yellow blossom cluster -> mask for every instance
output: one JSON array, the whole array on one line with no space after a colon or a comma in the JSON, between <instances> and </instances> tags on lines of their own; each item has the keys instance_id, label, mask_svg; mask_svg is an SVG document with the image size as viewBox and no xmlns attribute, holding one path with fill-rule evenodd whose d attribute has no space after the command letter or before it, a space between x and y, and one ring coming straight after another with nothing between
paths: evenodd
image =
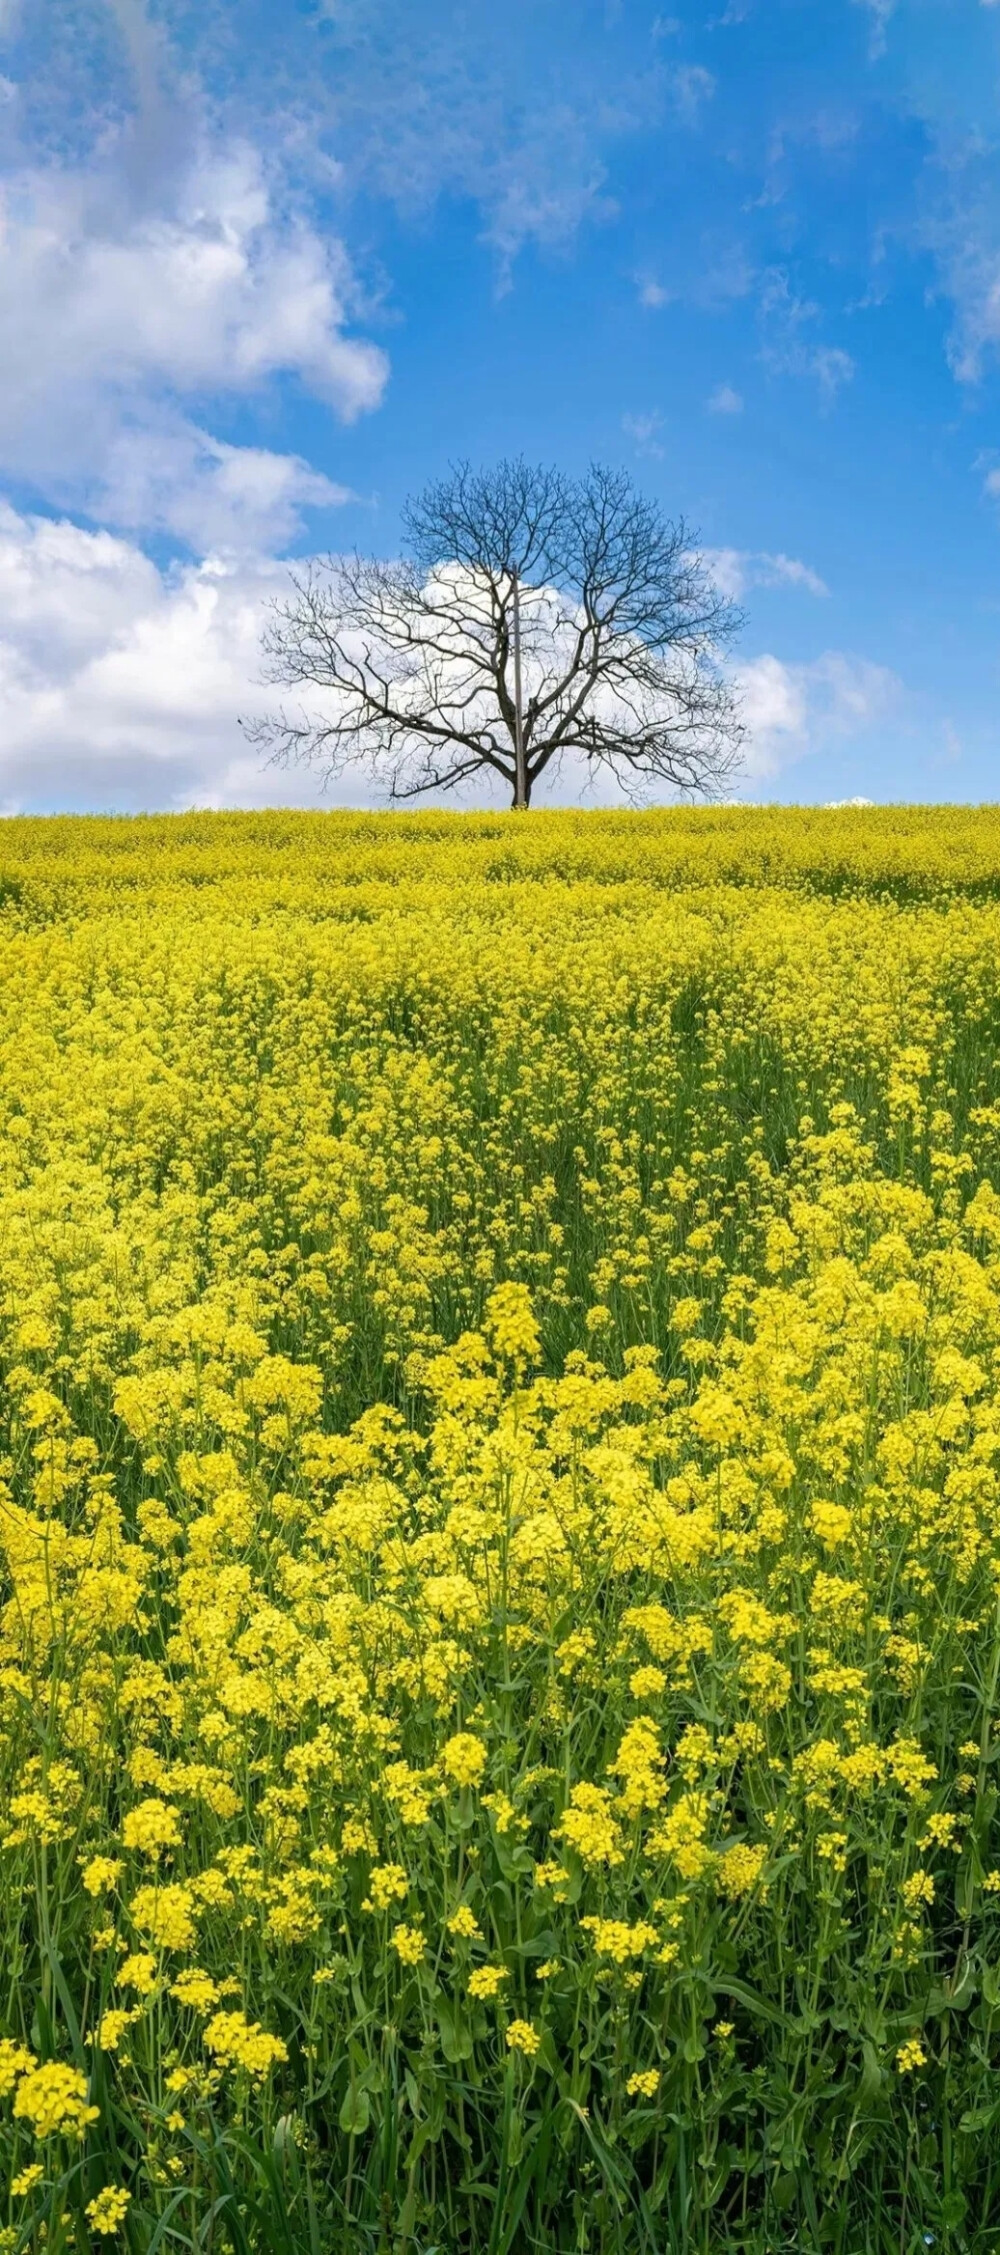
<instances>
[{"instance_id":1,"label":"yellow blossom cluster","mask_svg":"<svg viewBox=\"0 0 1000 2255\"><path fill-rule=\"evenodd\" d=\"M1000 819L993 812L723 809L577 816L220 816L4 824L0 868L0 2147L8 2248L211 2246L214 2255L446 2246L450 2255L674 2247L991 2246L1000 2234L995 2098L1000 2038Z\"/></svg>"}]
</instances>

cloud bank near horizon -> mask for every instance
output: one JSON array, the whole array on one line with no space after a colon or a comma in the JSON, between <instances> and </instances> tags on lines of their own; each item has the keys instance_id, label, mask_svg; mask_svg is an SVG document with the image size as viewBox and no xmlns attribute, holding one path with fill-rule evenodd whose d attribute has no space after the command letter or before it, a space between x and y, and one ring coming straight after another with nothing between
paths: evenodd
<instances>
[{"instance_id":1,"label":"cloud bank near horizon","mask_svg":"<svg viewBox=\"0 0 1000 2255\"><path fill-rule=\"evenodd\" d=\"M367 771L351 769L325 788L316 773L263 766L239 735L238 716L264 707L273 693L258 685L261 666L259 640L267 602L282 590L286 568L274 557L229 557L159 566L135 541L107 532L0 506L0 679L5 711L5 745L0 771L0 811L8 814L58 808L129 812L229 806L376 804L379 799ZM839 652L828 652L812 665L790 665L767 653L742 667L750 738L744 786L772 776L816 743L854 736L894 708L901 687L888 670ZM589 803L617 802L612 786L586 792L586 778L566 774L556 788L563 802L582 786Z\"/></svg>"}]
</instances>

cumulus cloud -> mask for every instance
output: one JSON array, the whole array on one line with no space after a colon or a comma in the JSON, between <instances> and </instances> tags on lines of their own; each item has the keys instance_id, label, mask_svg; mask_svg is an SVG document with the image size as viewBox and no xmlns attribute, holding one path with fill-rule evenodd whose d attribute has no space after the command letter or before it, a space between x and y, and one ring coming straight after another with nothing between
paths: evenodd
<instances>
[{"instance_id":1,"label":"cumulus cloud","mask_svg":"<svg viewBox=\"0 0 1000 2255\"><path fill-rule=\"evenodd\" d=\"M421 9L410 0L311 0L309 5L279 7L270 0L197 0L46 0L43 8L25 8L21 48L35 79L30 98L44 128L74 146L81 109L109 117L120 107L122 54L127 49L134 81L155 92L166 84L182 105L197 74L216 116L226 116L254 144L277 152L302 187L390 198L408 222L427 215L441 196L471 204L504 272L527 241L546 249L564 247L589 220L603 221L617 210L609 177L618 149L649 132L697 132L715 86L703 59L668 52L660 20L637 24L617 0L579 0L570 14L561 0L508 0L501 11L449 0ZM35 36L32 17L47 17L45 39ZM13 5L0 0L0 33Z\"/></svg>"},{"instance_id":2,"label":"cumulus cloud","mask_svg":"<svg viewBox=\"0 0 1000 2255\"><path fill-rule=\"evenodd\" d=\"M349 490L313 470L301 457L251 446L231 446L178 416L162 415L140 423L134 419L110 435L101 467L81 481L81 497L90 515L130 530L162 530L200 555L263 552L286 549L300 533L303 509L329 509L351 498Z\"/></svg>"},{"instance_id":3,"label":"cumulus cloud","mask_svg":"<svg viewBox=\"0 0 1000 2255\"><path fill-rule=\"evenodd\" d=\"M66 807L130 810L277 804L369 803L377 796L366 770L349 771L326 794L314 773L263 767L238 732L239 714L266 709L275 693L261 686L260 638L267 599L285 589L285 566L273 559L240 558L160 567L132 540L0 506L0 690L6 715L0 761L0 809L8 812ZM834 650L810 665L791 665L768 653L740 669L750 736L749 777L766 778L806 753L860 733L892 708L900 685L885 668ZM581 772L567 768L554 796L571 800L581 789ZM588 794L594 802L619 795L606 778Z\"/></svg>"},{"instance_id":4,"label":"cumulus cloud","mask_svg":"<svg viewBox=\"0 0 1000 2255\"><path fill-rule=\"evenodd\" d=\"M161 570L138 546L120 537L14 511L0 503L0 686L6 718L0 760L0 806L9 811L66 807L135 809L314 801L319 791L310 777L277 778L246 751L236 721L248 698L265 701L267 692L250 688L259 670L259 642L264 600L283 583L283 567L272 561L189 564ZM352 798L365 795L356 778Z\"/></svg>"},{"instance_id":5,"label":"cumulus cloud","mask_svg":"<svg viewBox=\"0 0 1000 2255\"><path fill-rule=\"evenodd\" d=\"M0 397L0 467L54 500L119 526L163 530L195 547L272 545L294 535L304 507L325 507L345 497L342 490L295 457L225 443L191 416L186 404L253 396L275 377L290 373L346 421L378 403L387 373L384 355L371 341L347 333L353 285L346 251L300 218L280 211L258 154L245 144L195 150L177 175L159 183L156 199L130 191L121 148L91 167L24 169L0 187L0 347L5 371Z\"/></svg>"},{"instance_id":6,"label":"cumulus cloud","mask_svg":"<svg viewBox=\"0 0 1000 2255\"><path fill-rule=\"evenodd\" d=\"M69 171L53 168L22 172L4 185L0 307L6 375L5 412L24 416L58 337L63 365L77 380L170 386L179 392L252 387L277 371L292 370L346 418L377 402L384 378L384 360L371 343L343 335L346 301L353 287L343 245L322 240L309 224L276 212L260 156L246 144L196 152L158 208L121 207L122 175L114 165Z\"/></svg>"},{"instance_id":7,"label":"cumulus cloud","mask_svg":"<svg viewBox=\"0 0 1000 2255\"><path fill-rule=\"evenodd\" d=\"M0 757L0 813L55 809L172 810L195 807L374 803L380 797L366 768L347 769L327 790L314 770L265 766L239 733L239 715L273 709L281 697L262 683L261 637L268 599L285 591L287 567L273 559L235 558L159 568L138 545L119 536L20 512L0 502L0 690L6 719ZM575 763L548 779L545 796L570 803L583 794L590 803L621 803L622 794L609 776L590 781ZM525 616L525 680L530 691L538 658L536 643L560 631L559 618L547 616L551 591L542 591ZM480 777L466 795L467 803L496 797L496 787Z\"/></svg>"},{"instance_id":8,"label":"cumulus cloud","mask_svg":"<svg viewBox=\"0 0 1000 2255\"><path fill-rule=\"evenodd\" d=\"M772 654L764 654L742 667L740 676L748 734L747 778L768 778L800 758L862 734L888 714L902 697L902 684L892 670L849 653L830 650L809 664L788 664Z\"/></svg>"},{"instance_id":9,"label":"cumulus cloud","mask_svg":"<svg viewBox=\"0 0 1000 2255\"><path fill-rule=\"evenodd\" d=\"M822 578L804 562L780 552L744 551L733 548L719 548L702 551L718 587L728 597L739 600L753 587L771 588L784 585L802 588L816 597L827 597L829 590Z\"/></svg>"}]
</instances>

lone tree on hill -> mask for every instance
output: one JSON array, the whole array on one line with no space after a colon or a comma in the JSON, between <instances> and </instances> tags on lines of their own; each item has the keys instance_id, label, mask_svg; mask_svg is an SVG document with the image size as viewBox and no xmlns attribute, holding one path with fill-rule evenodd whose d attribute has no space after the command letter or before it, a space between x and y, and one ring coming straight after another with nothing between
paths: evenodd
<instances>
[{"instance_id":1,"label":"lone tree on hill","mask_svg":"<svg viewBox=\"0 0 1000 2255\"><path fill-rule=\"evenodd\" d=\"M464 464L405 506L405 555L393 563L354 554L292 576L292 594L274 603L264 638L267 682L305 693L301 711L260 717L244 724L246 735L275 761L320 764L328 777L365 760L397 802L457 786L487 769L507 783L515 807L526 808L544 771L567 755L581 756L591 774L608 768L627 789L658 781L686 792L715 795L737 763L743 732L733 689L721 661L742 620L716 586L683 521L670 522L621 472L595 466L578 482L518 459L479 473Z\"/></svg>"}]
</instances>

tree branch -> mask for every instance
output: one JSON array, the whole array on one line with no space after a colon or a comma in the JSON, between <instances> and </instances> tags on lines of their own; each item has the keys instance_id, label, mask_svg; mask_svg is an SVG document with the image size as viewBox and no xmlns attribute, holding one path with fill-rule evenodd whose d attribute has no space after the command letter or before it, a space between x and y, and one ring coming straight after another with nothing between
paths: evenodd
<instances>
[{"instance_id":1,"label":"tree branch","mask_svg":"<svg viewBox=\"0 0 1000 2255\"><path fill-rule=\"evenodd\" d=\"M485 770L513 788L516 715L511 683L511 611L515 573L520 586L526 772L532 786L564 752L612 770L626 786L636 775L686 790L717 793L738 759L742 732L736 692L722 662L740 619L715 585L683 520L671 522L634 490L624 473L595 467L576 484L519 460L484 474L463 466L407 507L410 554L393 563L352 554L291 574L289 596L274 603L263 640L267 683L301 692L296 715L279 706L244 723L246 736L272 760L315 763L329 776L362 761L383 781L392 800L457 788Z\"/></svg>"}]
</instances>

